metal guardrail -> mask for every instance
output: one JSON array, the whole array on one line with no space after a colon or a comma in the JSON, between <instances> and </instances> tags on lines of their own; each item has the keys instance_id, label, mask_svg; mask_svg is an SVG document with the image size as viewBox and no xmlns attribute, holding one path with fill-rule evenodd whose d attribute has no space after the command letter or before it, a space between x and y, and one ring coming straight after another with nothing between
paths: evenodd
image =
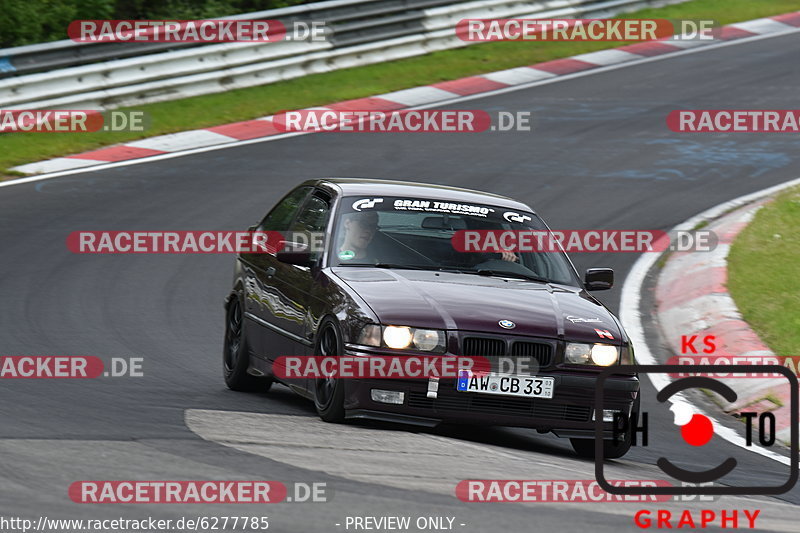
<instances>
[{"instance_id":1,"label":"metal guardrail","mask_svg":"<svg viewBox=\"0 0 800 533\"><path fill-rule=\"evenodd\" d=\"M0 79L0 106L7 108L111 108L192 96L270 83L316 73L408 57L469 45L455 36L455 24L463 18L496 18L519 17L554 18L606 17L635 9L682 2L687 0L480 0L474 1L434 0L334 0L225 18L253 20L278 19L286 24L296 21L325 21L326 41L281 41L270 43L80 43L61 41L0 50L0 71L6 70L4 78Z\"/></svg>"},{"instance_id":2,"label":"metal guardrail","mask_svg":"<svg viewBox=\"0 0 800 533\"><path fill-rule=\"evenodd\" d=\"M286 23L298 21L307 22L323 20L332 28L332 42L340 46L363 43L377 36L383 37L409 35L421 29L420 21L424 15L421 10L425 8L465 2L469 0L335 0L219 18L226 20L256 20L279 19ZM81 43L70 40L52 42L4 49L0 49L0 78L46 71L61 68L202 46L207 43L135 43L113 42Z\"/></svg>"}]
</instances>

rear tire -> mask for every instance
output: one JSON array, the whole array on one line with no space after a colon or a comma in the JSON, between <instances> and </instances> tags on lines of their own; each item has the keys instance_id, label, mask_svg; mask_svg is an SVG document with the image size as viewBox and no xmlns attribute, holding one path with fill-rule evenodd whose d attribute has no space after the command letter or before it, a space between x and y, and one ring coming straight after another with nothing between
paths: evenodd
<instances>
[{"instance_id":1,"label":"rear tire","mask_svg":"<svg viewBox=\"0 0 800 533\"><path fill-rule=\"evenodd\" d=\"M328 378L314 380L314 393L315 405L318 415L323 421L331 423L341 423L345 420L344 399L344 391L345 385L342 379ZM320 326L314 352L315 356L330 357L337 357L343 354L343 345L338 328L333 319L326 319Z\"/></svg>"},{"instance_id":2,"label":"rear tire","mask_svg":"<svg viewBox=\"0 0 800 533\"><path fill-rule=\"evenodd\" d=\"M249 360L249 352L246 340L243 307L240 296L234 296L227 307L223 356L223 374L225 382L229 389L236 391L249 392L265 392L269 390L272 384L272 378L261 378L248 374Z\"/></svg>"}]
</instances>

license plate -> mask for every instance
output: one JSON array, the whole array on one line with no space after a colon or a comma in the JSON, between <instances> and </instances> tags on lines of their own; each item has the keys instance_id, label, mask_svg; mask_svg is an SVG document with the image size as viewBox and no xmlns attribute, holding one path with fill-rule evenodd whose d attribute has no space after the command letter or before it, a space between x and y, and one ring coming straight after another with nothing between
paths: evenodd
<instances>
[{"instance_id":1,"label":"license plate","mask_svg":"<svg viewBox=\"0 0 800 533\"><path fill-rule=\"evenodd\" d=\"M489 373L474 374L469 370L461 370L456 385L457 390L463 392L473 392L487 394L544 398L549 399L553 398L554 378L550 377L523 376Z\"/></svg>"}]
</instances>

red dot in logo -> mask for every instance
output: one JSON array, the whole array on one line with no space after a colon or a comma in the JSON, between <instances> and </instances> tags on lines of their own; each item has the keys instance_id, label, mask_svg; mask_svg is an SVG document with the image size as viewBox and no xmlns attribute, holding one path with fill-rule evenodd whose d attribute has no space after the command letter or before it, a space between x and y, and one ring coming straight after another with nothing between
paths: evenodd
<instances>
[{"instance_id":1,"label":"red dot in logo","mask_svg":"<svg viewBox=\"0 0 800 533\"><path fill-rule=\"evenodd\" d=\"M689 444L693 446L702 446L709 442L713 435L713 426L709 418L701 414L694 414L689 422L681 427L681 433L684 440Z\"/></svg>"}]
</instances>

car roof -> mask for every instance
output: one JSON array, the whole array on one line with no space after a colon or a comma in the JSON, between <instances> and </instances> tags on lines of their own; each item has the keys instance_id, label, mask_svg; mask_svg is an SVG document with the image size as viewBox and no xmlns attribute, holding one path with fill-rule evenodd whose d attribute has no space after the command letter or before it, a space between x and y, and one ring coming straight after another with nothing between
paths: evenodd
<instances>
[{"instance_id":1,"label":"car roof","mask_svg":"<svg viewBox=\"0 0 800 533\"><path fill-rule=\"evenodd\" d=\"M405 181L364 178L342 177L332 177L309 180L302 185L324 186L328 185L336 189L344 196L362 195L375 196L404 196L428 198L432 197L457 202L485 204L517 210L534 211L528 205L510 198L492 193L442 185Z\"/></svg>"}]
</instances>

